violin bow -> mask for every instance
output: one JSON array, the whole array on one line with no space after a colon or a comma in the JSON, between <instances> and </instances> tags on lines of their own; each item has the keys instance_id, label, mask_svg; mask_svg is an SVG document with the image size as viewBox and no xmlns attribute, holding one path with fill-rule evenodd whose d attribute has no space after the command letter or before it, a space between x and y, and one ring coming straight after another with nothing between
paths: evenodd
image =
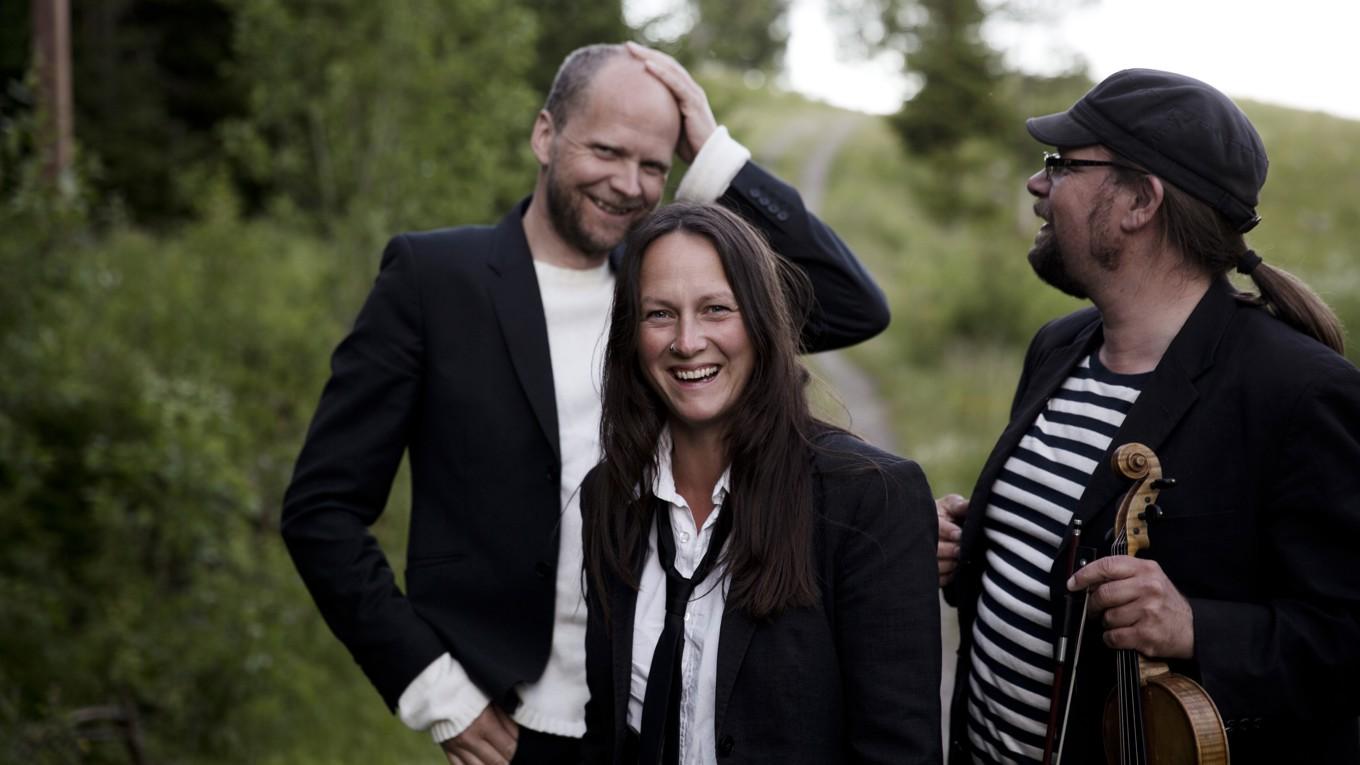
<instances>
[{"instance_id":1,"label":"violin bow","mask_svg":"<svg viewBox=\"0 0 1360 765\"><path fill-rule=\"evenodd\" d=\"M1065 594L1064 613L1061 630L1056 644L1055 657L1054 687L1050 703L1049 733L1044 758L1045 765L1057 765L1061 762L1073 692L1076 680L1081 646L1086 620L1086 604L1087 592L1077 593L1069 592ZM1073 519L1068 554L1067 577L1071 576L1088 562L1083 558L1078 560L1077 553L1081 540L1082 524L1081 519ZM1075 643L1070 643L1073 608L1079 597L1081 603L1078 629ZM1072 665L1066 689L1062 688L1069 644L1074 646ZM1061 717L1057 711L1061 704L1062 708Z\"/></svg>"}]
</instances>

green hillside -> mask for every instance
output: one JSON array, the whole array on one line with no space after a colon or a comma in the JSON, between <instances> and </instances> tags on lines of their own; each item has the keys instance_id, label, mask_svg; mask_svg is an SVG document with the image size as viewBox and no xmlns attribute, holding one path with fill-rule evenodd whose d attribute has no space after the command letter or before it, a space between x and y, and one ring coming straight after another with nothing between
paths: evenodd
<instances>
[{"instance_id":1,"label":"green hillside","mask_svg":"<svg viewBox=\"0 0 1360 765\"><path fill-rule=\"evenodd\" d=\"M901 450L924 464L936 492L967 492L1005 421L1026 343L1042 322L1082 305L1037 282L1025 259L1037 227L1023 183L1027 172L1038 168L1042 147L1034 143L1033 167L1011 168L1002 157L989 164L984 157L1001 151L989 146L966 146L960 172L943 178L930 162L906 156L884 118L865 116L835 159L823 200L821 214L867 263L889 296L894 320L885 334L850 353L874 377L890 411ZM1354 244L1360 236L1360 126L1360 122L1246 101L1243 106L1261 133L1272 160L1260 207L1263 222L1248 238L1265 259L1304 278L1332 304L1348 327L1360 327L1360 264ZM740 98L718 86L735 111L722 117L757 150L771 142L781 143L781 155L774 165L784 177L796 182L804 160L844 111L784 94L771 97L750 91ZM994 213L946 224L931 216L929 197L943 183L962 190L965 200L989 197L999 200ZM1354 343L1347 349L1352 360L1360 358ZM1038 109L1061 109L1062 101Z\"/></svg>"}]
</instances>

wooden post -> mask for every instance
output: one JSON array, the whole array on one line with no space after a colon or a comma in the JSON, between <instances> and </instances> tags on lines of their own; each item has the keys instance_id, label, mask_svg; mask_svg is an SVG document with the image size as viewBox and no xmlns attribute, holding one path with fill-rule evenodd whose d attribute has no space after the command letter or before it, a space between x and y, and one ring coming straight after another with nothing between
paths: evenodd
<instances>
[{"instance_id":1,"label":"wooden post","mask_svg":"<svg viewBox=\"0 0 1360 765\"><path fill-rule=\"evenodd\" d=\"M73 156L73 107L71 73L70 28L69 0L31 0L31 10L35 65L38 81L38 105L45 122L40 127L38 136L44 156L45 178L54 183L70 167Z\"/></svg>"}]
</instances>

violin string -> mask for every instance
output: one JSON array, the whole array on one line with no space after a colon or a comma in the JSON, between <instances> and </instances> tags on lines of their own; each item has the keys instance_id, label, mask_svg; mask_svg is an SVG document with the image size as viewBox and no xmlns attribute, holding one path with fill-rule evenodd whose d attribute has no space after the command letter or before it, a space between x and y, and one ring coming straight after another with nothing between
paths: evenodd
<instances>
[{"instance_id":1,"label":"violin string","mask_svg":"<svg viewBox=\"0 0 1360 765\"><path fill-rule=\"evenodd\" d=\"M1120 649L1117 653L1118 682L1120 702L1121 739L1123 743L1121 754L1121 761L1130 765L1137 765L1143 762L1139 748L1139 725L1137 701L1132 694L1136 692L1136 683L1130 684L1130 651ZM1126 530L1121 528L1115 546L1115 554L1128 555L1128 539Z\"/></svg>"},{"instance_id":2,"label":"violin string","mask_svg":"<svg viewBox=\"0 0 1360 765\"><path fill-rule=\"evenodd\" d=\"M1135 652L1128 649L1118 651L1119 679L1121 706L1125 710L1121 715L1122 737L1126 743L1127 759L1130 765L1143 765L1147 762L1145 748L1145 742L1142 732L1143 727L1140 691L1139 662ZM1126 530L1122 529L1117 542L1117 554L1128 555L1128 539Z\"/></svg>"},{"instance_id":3,"label":"violin string","mask_svg":"<svg viewBox=\"0 0 1360 765\"><path fill-rule=\"evenodd\" d=\"M1131 727L1128 717L1130 713L1124 680L1122 676L1118 679L1121 704L1121 713L1122 739L1124 743L1123 762L1132 763L1132 755ZM1121 673L1123 670L1123 654L1120 655Z\"/></svg>"},{"instance_id":4,"label":"violin string","mask_svg":"<svg viewBox=\"0 0 1360 765\"><path fill-rule=\"evenodd\" d=\"M1122 675L1122 655L1116 652L1116 691L1118 695L1118 704L1120 747L1120 765L1128 765L1128 738L1127 707L1120 679ZM1118 533L1111 551L1112 555L1119 555L1120 543L1123 538L1122 528Z\"/></svg>"},{"instance_id":5,"label":"violin string","mask_svg":"<svg viewBox=\"0 0 1360 765\"><path fill-rule=\"evenodd\" d=\"M1128 712L1122 679L1123 667L1123 654L1116 651L1116 691L1118 695L1118 705L1120 736L1120 765L1129 765L1129 741L1127 716ZM1119 531L1111 551L1111 555L1118 555L1124 538L1124 532L1121 527Z\"/></svg>"},{"instance_id":6,"label":"violin string","mask_svg":"<svg viewBox=\"0 0 1360 765\"><path fill-rule=\"evenodd\" d=\"M1123 667L1123 675L1121 683L1128 707L1130 756L1130 761L1136 765L1141 762L1139 742L1139 714L1136 695L1136 683L1132 681L1133 663L1128 651L1122 651L1121 656Z\"/></svg>"}]
</instances>

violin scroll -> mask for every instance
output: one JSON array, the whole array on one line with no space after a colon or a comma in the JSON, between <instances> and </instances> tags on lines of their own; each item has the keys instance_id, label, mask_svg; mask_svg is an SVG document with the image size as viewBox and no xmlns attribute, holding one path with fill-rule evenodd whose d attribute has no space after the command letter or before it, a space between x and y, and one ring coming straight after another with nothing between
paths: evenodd
<instances>
[{"instance_id":1,"label":"violin scroll","mask_svg":"<svg viewBox=\"0 0 1360 765\"><path fill-rule=\"evenodd\" d=\"M1163 478L1160 462L1153 450L1141 443L1131 442L1118 446L1111 459L1113 470L1134 480L1134 484L1125 495L1120 504L1114 530L1119 540L1112 553L1134 555L1150 546L1147 528L1147 522L1160 516L1161 510L1155 503L1160 490L1174 486L1174 480Z\"/></svg>"},{"instance_id":2,"label":"violin scroll","mask_svg":"<svg viewBox=\"0 0 1360 765\"><path fill-rule=\"evenodd\" d=\"M1160 479L1160 464L1154 452L1148 447L1140 443L1125 443L1116 449L1112 457L1113 469L1130 479L1140 479L1146 477L1155 468Z\"/></svg>"}]
</instances>

